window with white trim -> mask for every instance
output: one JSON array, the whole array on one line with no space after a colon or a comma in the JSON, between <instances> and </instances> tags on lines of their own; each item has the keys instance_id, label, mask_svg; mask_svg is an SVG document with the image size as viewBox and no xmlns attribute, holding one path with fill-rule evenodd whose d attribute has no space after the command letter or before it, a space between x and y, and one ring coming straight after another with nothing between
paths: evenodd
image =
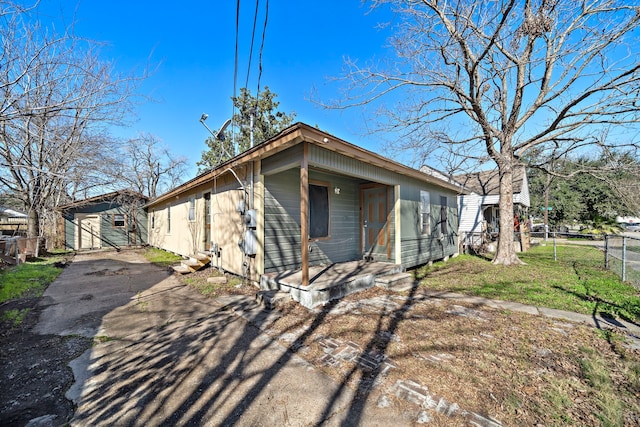
<instances>
[{"instance_id":1,"label":"window with white trim","mask_svg":"<svg viewBox=\"0 0 640 427\"><path fill-rule=\"evenodd\" d=\"M420 193L420 231L422 235L429 235L431 232L431 226L430 203L430 192L421 190Z\"/></svg>"},{"instance_id":2,"label":"window with white trim","mask_svg":"<svg viewBox=\"0 0 640 427\"><path fill-rule=\"evenodd\" d=\"M188 221L192 222L195 221L196 217L195 210L196 212L196 200L195 196L191 196L189 199Z\"/></svg>"},{"instance_id":3,"label":"window with white trim","mask_svg":"<svg viewBox=\"0 0 640 427\"><path fill-rule=\"evenodd\" d=\"M112 219L112 223L113 227L120 228L124 228L126 225L126 219L124 214L113 214Z\"/></svg>"},{"instance_id":4,"label":"window with white trim","mask_svg":"<svg viewBox=\"0 0 640 427\"><path fill-rule=\"evenodd\" d=\"M167 233L170 233L171 231L171 204L167 205Z\"/></svg>"}]
</instances>

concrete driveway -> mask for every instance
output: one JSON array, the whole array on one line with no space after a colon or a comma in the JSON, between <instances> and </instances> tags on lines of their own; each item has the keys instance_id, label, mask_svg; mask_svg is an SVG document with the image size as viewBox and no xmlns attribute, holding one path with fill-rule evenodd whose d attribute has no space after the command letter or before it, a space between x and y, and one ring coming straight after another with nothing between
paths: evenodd
<instances>
[{"instance_id":1,"label":"concrete driveway","mask_svg":"<svg viewBox=\"0 0 640 427\"><path fill-rule=\"evenodd\" d=\"M250 322L234 313L230 306L251 305L252 301L244 297L214 300L207 299L182 284L165 270L149 264L135 251L79 254L45 293L47 307L42 313L37 332L65 335L77 334L96 338L96 345L70 364L77 380L66 395L77 403L77 410L71 424L75 426L235 425L412 425L412 420L392 407L379 408L376 402L361 402L352 390L334 381L261 332L258 327L267 314L258 309L243 311L254 315Z\"/></svg>"}]
</instances>

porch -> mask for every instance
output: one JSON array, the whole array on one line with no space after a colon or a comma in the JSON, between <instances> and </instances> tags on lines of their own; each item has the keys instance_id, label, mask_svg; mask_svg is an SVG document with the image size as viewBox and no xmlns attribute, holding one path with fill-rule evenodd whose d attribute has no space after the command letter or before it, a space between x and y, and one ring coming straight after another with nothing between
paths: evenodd
<instances>
[{"instance_id":1,"label":"porch","mask_svg":"<svg viewBox=\"0 0 640 427\"><path fill-rule=\"evenodd\" d=\"M408 287L413 281L412 275L405 272L401 265L383 262L375 262L360 260L326 265L309 267L309 286L303 286L303 270L268 273L262 275L260 281L260 290L265 291L273 291L288 292L293 300L308 308L313 308L328 302L376 285L388 288L400 289Z\"/></svg>"}]
</instances>

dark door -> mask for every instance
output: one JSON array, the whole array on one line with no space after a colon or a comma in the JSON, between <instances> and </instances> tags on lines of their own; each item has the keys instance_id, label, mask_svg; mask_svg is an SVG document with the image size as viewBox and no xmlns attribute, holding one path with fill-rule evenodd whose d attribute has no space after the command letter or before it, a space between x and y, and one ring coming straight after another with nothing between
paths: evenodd
<instances>
[{"instance_id":1,"label":"dark door","mask_svg":"<svg viewBox=\"0 0 640 427\"><path fill-rule=\"evenodd\" d=\"M362 220L363 240L363 252L366 257L378 258L382 257L386 258L390 257L389 227L388 222L389 207L388 204L388 188L383 186L378 187L368 188L362 190L363 210Z\"/></svg>"}]
</instances>

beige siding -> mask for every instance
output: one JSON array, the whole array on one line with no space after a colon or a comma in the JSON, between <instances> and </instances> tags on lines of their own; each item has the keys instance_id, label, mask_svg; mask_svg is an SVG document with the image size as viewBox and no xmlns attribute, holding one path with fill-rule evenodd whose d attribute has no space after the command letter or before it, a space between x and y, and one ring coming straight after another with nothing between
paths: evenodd
<instances>
[{"instance_id":1,"label":"beige siding","mask_svg":"<svg viewBox=\"0 0 640 427\"><path fill-rule=\"evenodd\" d=\"M213 264L235 274L242 275L244 256L238 244L243 236L244 230L243 218L237 211L238 204L243 197L243 191L235 179L220 179L213 183L203 185L182 194L173 200L153 206L149 210L149 244L186 257L205 249L204 226L205 201L204 193L211 192L211 241L221 248L219 259L213 258ZM190 199L195 196L195 220L189 221ZM170 208L171 226L169 232L168 228L169 204Z\"/></svg>"}]
</instances>

